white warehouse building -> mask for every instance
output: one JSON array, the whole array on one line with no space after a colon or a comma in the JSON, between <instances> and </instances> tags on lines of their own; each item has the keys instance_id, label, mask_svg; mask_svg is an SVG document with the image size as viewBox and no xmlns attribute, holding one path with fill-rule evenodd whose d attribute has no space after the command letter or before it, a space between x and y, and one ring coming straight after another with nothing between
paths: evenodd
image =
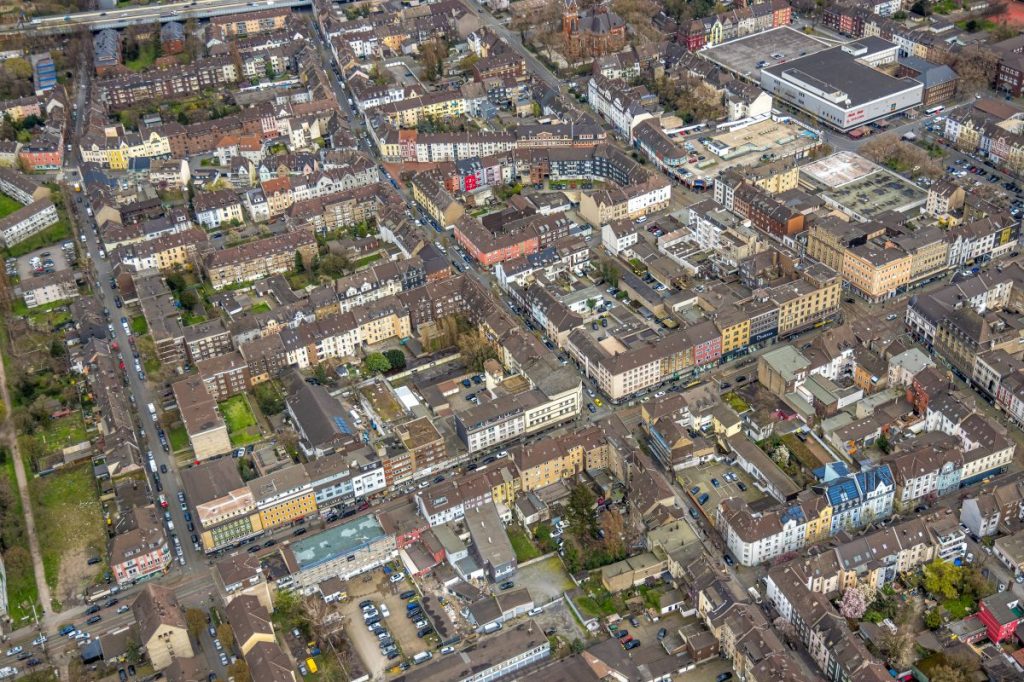
<instances>
[{"instance_id":1,"label":"white warehouse building","mask_svg":"<svg viewBox=\"0 0 1024 682\"><path fill-rule=\"evenodd\" d=\"M765 68L761 72L761 88L776 98L800 109L829 127L845 132L920 105L922 100L923 84L911 78L895 78L875 69L869 65L887 61L879 56L886 55L896 46L879 39L852 43Z\"/></svg>"}]
</instances>

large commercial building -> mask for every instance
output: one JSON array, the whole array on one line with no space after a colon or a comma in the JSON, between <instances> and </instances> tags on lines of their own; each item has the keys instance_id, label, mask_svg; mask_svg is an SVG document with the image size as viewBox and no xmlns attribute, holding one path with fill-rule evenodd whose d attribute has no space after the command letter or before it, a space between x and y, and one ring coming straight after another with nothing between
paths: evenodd
<instances>
[{"instance_id":1,"label":"large commercial building","mask_svg":"<svg viewBox=\"0 0 1024 682\"><path fill-rule=\"evenodd\" d=\"M841 131L847 132L869 123L920 105L923 95L923 85L918 80L895 78L871 67L866 62L875 62L874 55L895 46L879 39L866 40L852 43L765 68L761 72L760 87L770 94L808 113L824 124Z\"/></svg>"}]
</instances>

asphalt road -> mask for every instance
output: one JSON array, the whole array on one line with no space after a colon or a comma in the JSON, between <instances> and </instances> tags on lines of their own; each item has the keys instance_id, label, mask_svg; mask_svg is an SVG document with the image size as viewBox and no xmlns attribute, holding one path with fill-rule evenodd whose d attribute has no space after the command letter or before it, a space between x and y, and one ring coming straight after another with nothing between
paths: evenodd
<instances>
[{"instance_id":1,"label":"asphalt road","mask_svg":"<svg viewBox=\"0 0 1024 682\"><path fill-rule=\"evenodd\" d=\"M541 62L528 50L524 47L517 32L511 31L502 23L474 0L462 0L463 4L473 13L479 17L482 23L500 37L518 53L523 57L529 70L536 77L545 82L548 86L557 91L562 87L562 82Z\"/></svg>"}]
</instances>

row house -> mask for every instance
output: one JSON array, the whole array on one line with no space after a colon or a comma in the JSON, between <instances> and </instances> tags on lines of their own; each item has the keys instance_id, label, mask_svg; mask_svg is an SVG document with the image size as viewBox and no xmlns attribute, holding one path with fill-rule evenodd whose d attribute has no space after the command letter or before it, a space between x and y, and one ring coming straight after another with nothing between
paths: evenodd
<instances>
[{"instance_id":1,"label":"row house","mask_svg":"<svg viewBox=\"0 0 1024 682\"><path fill-rule=\"evenodd\" d=\"M305 262L310 262L316 253L316 241L312 233L300 230L290 232L241 245L212 252L206 256L203 266L208 278L215 289L219 289L231 284L247 282L271 275L287 272L294 268L296 252L300 253Z\"/></svg>"},{"instance_id":2,"label":"row house","mask_svg":"<svg viewBox=\"0 0 1024 682\"><path fill-rule=\"evenodd\" d=\"M102 99L112 108L124 108L148 101L175 99L197 94L208 88L222 88L238 82L240 75L237 65L228 55L197 60L188 65L165 69L155 69L143 73L119 76L99 81L97 85Z\"/></svg>"},{"instance_id":3,"label":"row house","mask_svg":"<svg viewBox=\"0 0 1024 682\"><path fill-rule=\"evenodd\" d=\"M907 451L898 453L886 460L892 471L895 485L894 508L905 511L911 509L923 501L928 502L959 488L964 467L964 456L959 447L959 441L953 437L937 431L915 438Z\"/></svg>"},{"instance_id":4,"label":"row house","mask_svg":"<svg viewBox=\"0 0 1024 682\"><path fill-rule=\"evenodd\" d=\"M241 224L244 220L244 215L241 202L238 195L233 190L216 190L218 191L196 193L193 199L193 210L200 225L209 230L215 230L227 223Z\"/></svg>"},{"instance_id":5,"label":"row house","mask_svg":"<svg viewBox=\"0 0 1024 682\"><path fill-rule=\"evenodd\" d=\"M593 76L588 83L588 103L627 139L633 141L633 129L643 121L654 118L658 115L657 97L652 97L644 86L630 87L622 81L612 81L600 76Z\"/></svg>"},{"instance_id":6,"label":"row house","mask_svg":"<svg viewBox=\"0 0 1024 682\"><path fill-rule=\"evenodd\" d=\"M792 22L792 10L787 0L767 0L734 9L704 18L696 19L680 30L680 40L692 53L704 47L716 45L733 39L787 25Z\"/></svg>"},{"instance_id":7,"label":"row house","mask_svg":"<svg viewBox=\"0 0 1024 682\"><path fill-rule=\"evenodd\" d=\"M1024 517L1024 483L1015 481L998 484L980 491L974 496L964 499L961 505L959 521L976 537L992 536L1000 532L1015 532L1019 527L1020 522Z\"/></svg>"},{"instance_id":8,"label":"row house","mask_svg":"<svg viewBox=\"0 0 1024 682\"><path fill-rule=\"evenodd\" d=\"M200 249L208 243L208 236L204 231L193 228L186 229L162 235L152 239L140 241L120 246L111 254L111 259L137 271L152 269L165 270L192 263Z\"/></svg>"}]
</instances>

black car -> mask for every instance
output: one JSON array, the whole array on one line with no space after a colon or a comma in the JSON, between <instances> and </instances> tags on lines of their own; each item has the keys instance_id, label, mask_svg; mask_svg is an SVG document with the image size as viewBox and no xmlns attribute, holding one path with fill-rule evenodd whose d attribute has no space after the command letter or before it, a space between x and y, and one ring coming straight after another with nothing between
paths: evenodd
<instances>
[{"instance_id":1,"label":"black car","mask_svg":"<svg viewBox=\"0 0 1024 682\"><path fill-rule=\"evenodd\" d=\"M373 606L374 604L373 600L367 599L358 604L359 608L362 609Z\"/></svg>"},{"instance_id":2,"label":"black car","mask_svg":"<svg viewBox=\"0 0 1024 682\"><path fill-rule=\"evenodd\" d=\"M418 595L415 590L410 590L403 592L399 595L400 599L405 600L414 598Z\"/></svg>"},{"instance_id":3,"label":"black car","mask_svg":"<svg viewBox=\"0 0 1024 682\"><path fill-rule=\"evenodd\" d=\"M258 544L248 548L247 552L250 553L254 553L258 552L261 548Z\"/></svg>"},{"instance_id":4,"label":"black car","mask_svg":"<svg viewBox=\"0 0 1024 682\"><path fill-rule=\"evenodd\" d=\"M264 548L268 548L276 544L276 540L272 539L266 541L263 545Z\"/></svg>"},{"instance_id":5,"label":"black car","mask_svg":"<svg viewBox=\"0 0 1024 682\"><path fill-rule=\"evenodd\" d=\"M102 620L102 616L97 614L92 616L88 619L87 618L86 624L87 624L91 625L99 622Z\"/></svg>"},{"instance_id":6,"label":"black car","mask_svg":"<svg viewBox=\"0 0 1024 682\"><path fill-rule=\"evenodd\" d=\"M115 598L113 598L104 603L104 608L109 608L119 603L119 599Z\"/></svg>"},{"instance_id":7,"label":"black car","mask_svg":"<svg viewBox=\"0 0 1024 682\"><path fill-rule=\"evenodd\" d=\"M160 467L160 472L165 475L168 471L166 464L161 464Z\"/></svg>"},{"instance_id":8,"label":"black car","mask_svg":"<svg viewBox=\"0 0 1024 682\"><path fill-rule=\"evenodd\" d=\"M127 674L125 670L126 669L120 668L118 671L118 675L121 682L126 682L127 678Z\"/></svg>"},{"instance_id":9,"label":"black car","mask_svg":"<svg viewBox=\"0 0 1024 682\"><path fill-rule=\"evenodd\" d=\"M512 581L507 581L502 583L501 582L500 589L502 590L506 590L510 589L514 587L514 582Z\"/></svg>"},{"instance_id":10,"label":"black car","mask_svg":"<svg viewBox=\"0 0 1024 682\"><path fill-rule=\"evenodd\" d=\"M625 629L620 629L614 633L614 637L618 639L623 639L629 635L629 631Z\"/></svg>"},{"instance_id":11,"label":"black car","mask_svg":"<svg viewBox=\"0 0 1024 682\"><path fill-rule=\"evenodd\" d=\"M723 672L716 677L716 682L725 682L733 677L732 672Z\"/></svg>"},{"instance_id":12,"label":"black car","mask_svg":"<svg viewBox=\"0 0 1024 682\"><path fill-rule=\"evenodd\" d=\"M733 566L734 562L731 556L727 554L723 555L723 561L729 566Z\"/></svg>"},{"instance_id":13,"label":"black car","mask_svg":"<svg viewBox=\"0 0 1024 682\"><path fill-rule=\"evenodd\" d=\"M43 662L39 658L33 657L26 660L26 665L29 667L33 667L41 664Z\"/></svg>"},{"instance_id":14,"label":"black car","mask_svg":"<svg viewBox=\"0 0 1024 682\"><path fill-rule=\"evenodd\" d=\"M664 639L667 635L667 629L665 628L660 628L657 634L657 638L659 642L660 641Z\"/></svg>"},{"instance_id":15,"label":"black car","mask_svg":"<svg viewBox=\"0 0 1024 682\"><path fill-rule=\"evenodd\" d=\"M85 615L89 615L94 614L100 611L101 607L95 604L91 606L85 611Z\"/></svg>"},{"instance_id":16,"label":"black car","mask_svg":"<svg viewBox=\"0 0 1024 682\"><path fill-rule=\"evenodd\" d=\"M433 627L427 626L417 631L417 637L422 638L433 632Z\"/></svg>"},{"instance_id":17,"label":"black car","mask_svg":"<svg viewBox=\"0 0 1024 682\"><path fill-rule=\"evenodd\" d=\"M630 616L628 620L629 620L630 623L634 628L639 627L639 622L635 616Z\"/></svg>"},{"instance_id":18,"label":"black car","mask_svg":"<svg viewBox=\"0 0 1024 682\"><path fill-rule=\"evenodd\" d=\"M379 623L380 623L381 619L378 615L366 621L366 625L369 626L375 625Z\"/></svg>"},{"instance_id":19,"label":"black car","mask_svg":"<svg viewBox=\"0 0 1024 682\"><path fill-rule=\"evenodd\" d=\"M296 537L300 536L306 533L308 529L304 528L300 528L294 531L293 531L292 535Z\"/></svg>"},{"instance_id":20,"label":"black car","mask_svg":"<svg viewBox=\"0 0 1024 682\"><path fill-rule=\"evenodd\" d=\"M413 610L407 611L407 617L411 620L415 620L419 618L422 614L422 610L417 608Z\"/></svg>"}]
</instances>

